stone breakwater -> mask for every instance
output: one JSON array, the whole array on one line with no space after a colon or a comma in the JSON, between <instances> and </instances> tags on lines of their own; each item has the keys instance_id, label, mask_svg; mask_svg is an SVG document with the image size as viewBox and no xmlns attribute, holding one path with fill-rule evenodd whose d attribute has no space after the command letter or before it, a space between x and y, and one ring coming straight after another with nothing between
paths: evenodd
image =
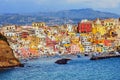
<instances>
[{"instance_id":1,"label":"stone breakwater","mask_svg":"<svg viewBox=\"0 0 120 80\"><path fill-rule=\"evenodd\" d=\"M120 55L110 54L106 54L108 55L105 55L93 56L89 59L92 60L97 60L110 58L116 58L120 57Z\"/></svg>"}]
</instances>

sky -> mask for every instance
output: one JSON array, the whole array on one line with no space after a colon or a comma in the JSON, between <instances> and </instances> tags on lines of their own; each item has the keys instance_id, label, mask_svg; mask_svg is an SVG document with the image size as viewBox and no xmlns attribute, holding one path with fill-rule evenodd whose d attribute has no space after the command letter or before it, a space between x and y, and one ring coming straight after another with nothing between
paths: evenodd
<instances>
[{"instance_id":1,"label":"sky","mask_svg":"<svg viewBox=\"0 0 120 80\"><path fill-rule=\"evenodd\" d=\"M0 13L32 13L41 12L56 11L66 10L73 9L79 9L92 8L92 9L101 11L106 12L110 12L120 14L120 0L0 0Z\"/></svg>"}]
</instances>

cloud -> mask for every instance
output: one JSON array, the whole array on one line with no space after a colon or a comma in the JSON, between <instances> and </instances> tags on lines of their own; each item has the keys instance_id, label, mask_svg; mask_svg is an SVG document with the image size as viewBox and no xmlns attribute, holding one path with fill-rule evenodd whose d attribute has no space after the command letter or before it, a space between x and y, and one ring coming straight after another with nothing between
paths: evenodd
<instances>
[{"instance_id":1,"label":"cloud","mask_svg":"<svg viewBox=\"0 0 120 80\"><path fill-rule=\"evenodd\" d=\"M114 8L119 7L120 3L120 0L67 0L68 4L77 4L75 5L82 4L90 7L97 8Z\"/></svg>"},{"instance_id":2,"label":"cloud","mask_svg":"<svg viewBox=\"0 0 120 80\"><path fill-rule=\"evenodd\" d=\"M69 3L77 3L89 1L90 0L65 0Z\"/></svg>"},{"instance_id":3,"label":"cloud","mask_svg":"<svg viewBox=\"0 0 120 80\"><path fill-rule=\"evenodd\" d=\"M38 11L41 10L50 10L48 11L52 10L52 11L56 10L60 10L75 9L88 8L92 8L96 10L109 11L109 10L117 12L117 13L120 12L119 7L120 9L120 0L0 0L1 5L0 6L1 7L0 10L1 11L9 10L9 11L13 10L11 11L16 11L16 9L25 11L29 11L30 9Z\"/></svg>"},{"instance_id":4,"label":"cloud","mask_svg":"<svg viewBox=\"0 0 120 80\"><path fill-rule=\"evenodd\" d=\"M68 6L72 5L70 6L74 5L72 6L76 5L80 5L78 6L82 5L85 6L83 5L93 8L115 8L119 6L120 4L120 0L0 0L1 4L2 2L7 3L13 3L11 4L16 3L28 3L28 4L25 5L29 5L29 3L34 3L32 4L41 5L48 5L46 6L55 5L64 5Z\"/></svg>"}]
</instances>

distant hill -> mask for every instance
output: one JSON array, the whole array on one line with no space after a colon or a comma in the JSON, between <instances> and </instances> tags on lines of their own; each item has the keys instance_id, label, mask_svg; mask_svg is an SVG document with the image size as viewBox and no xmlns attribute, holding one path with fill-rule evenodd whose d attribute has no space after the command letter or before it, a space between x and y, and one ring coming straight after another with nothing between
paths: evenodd
<instances>
[{"instance_id":1,"label":"distant hill","mask_svg":"<svg viewBox=\"0 0 120 80\"><path fill-rule=\"evenodd\" d=\"M61 15L61 13L64 17L77 18L111 18L109 17L116 18L120 16L120 15L114 14L115 13L104 12L96 11L92 9L75 9L71 10L68 10L59 12L58 15ZM63 14L64 14L65 15L63 15Z\"/></svg>"},{"instance_id":2,"label":"distant hill","mask_svg":"<svg viewBox=\"0 0 120 80\"><path fill-rule=\"evenodd\" d=\"M88 9L90 8L86 9L78 9L66 10L55 12L44 12L25 14L8 14L10 13L5 14L1 14L0 17L0 24L12 24L25 25L29 25L33 22L39 22L43 21L47 23L49 25L63 24L70 23L74 24L78 23L81 19L88 19L92 20L98 18L104 19L107 18L119 18L120 16L120 15L119 15L112 13L106 12L96 11L92 9Z\"/></svg>"}]
</instances>

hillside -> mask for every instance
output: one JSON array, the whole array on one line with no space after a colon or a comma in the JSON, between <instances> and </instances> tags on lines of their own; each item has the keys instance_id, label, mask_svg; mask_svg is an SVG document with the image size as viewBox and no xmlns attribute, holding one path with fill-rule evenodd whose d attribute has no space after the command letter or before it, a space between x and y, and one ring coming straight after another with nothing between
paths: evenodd
<instances>
[{"instance_id":1,"label":"hillside","mask_svg":"<svg viewBox=\"0 0 120 80\"><path fill-rule=\"evenodd\" d=\"M76 24L77 23L82 19L86 19L86 18L91 20L97 18L102 18L100 19L109 18L119 18L120 16L120 15L119 15L112 13L106 12L96 11L92 9L88 9L90 8L86 9L78 9L66 10L55 12L42 12L36 13L20 14L1 14L0 17L0 22L1 26L3 24L15 24L22 25L26 25L30 24L29 25L33 22L39 22L43 21L47 23L49 25L61 24L70 23Z\"/></svg>"}]
</instances>

